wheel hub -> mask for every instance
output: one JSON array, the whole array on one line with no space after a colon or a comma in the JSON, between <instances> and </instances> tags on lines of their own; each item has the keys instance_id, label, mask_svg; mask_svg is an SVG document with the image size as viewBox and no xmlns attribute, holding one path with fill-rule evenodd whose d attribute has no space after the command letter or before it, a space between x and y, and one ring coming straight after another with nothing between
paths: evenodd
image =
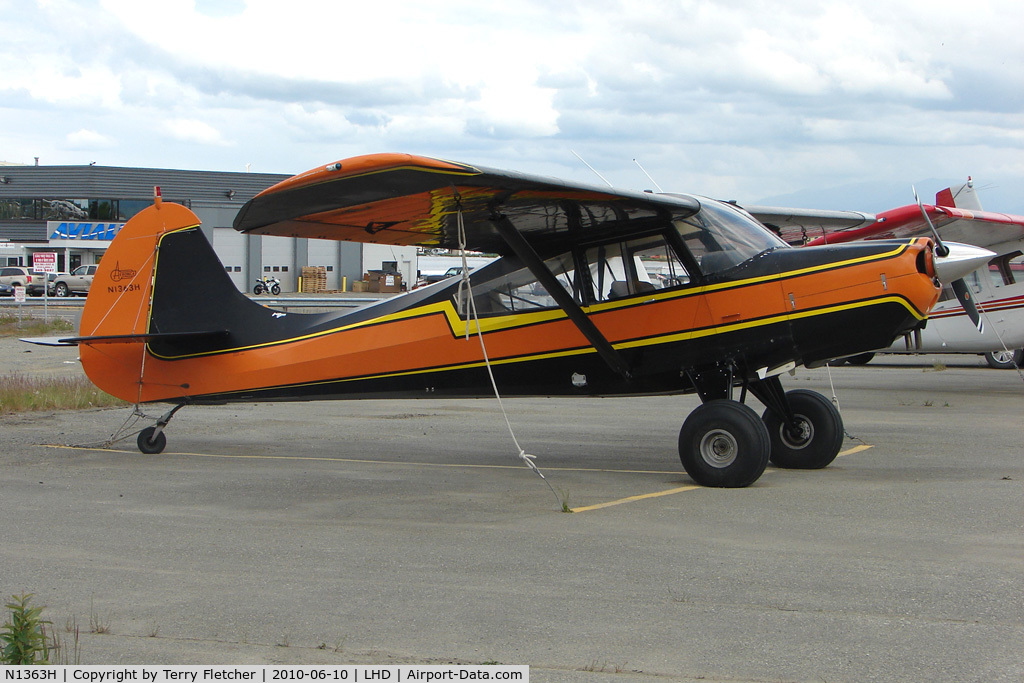
<instances>
[{"instance_id":1,"label":"wheel hub","mask_svg":"<svg viewBox=\"0 0 1024 683\"><path fill-rule=\"evenodd\" d=\"M802 449L812 442L814 437L814 428L812 422L802 415L794 415L795 419L793 425L788 425L784 424L780 425L780 437L784 444L791 449L796 450Z\"/></svg>"},{"instance_id":2,"label":"wheel hub","mask_svg":"<svg viewBox=\"0 0 1024 683\"><path fill-rule=\"evenodd\" d=\"M738 444L736 438L726 430L716 429L708 432L702 437L699 448L702 459L709 465L716 468L724 468L735 462L738 452Z\"/></svg>"}]
</instances>

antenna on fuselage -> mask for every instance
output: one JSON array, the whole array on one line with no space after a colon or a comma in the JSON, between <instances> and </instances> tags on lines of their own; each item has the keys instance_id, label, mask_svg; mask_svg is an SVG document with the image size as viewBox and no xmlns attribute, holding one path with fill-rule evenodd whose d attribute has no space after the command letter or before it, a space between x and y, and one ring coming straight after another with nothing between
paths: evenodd
<instances>
[{"instance_id":1,"label":"antenna on fuselage","mask_svg":"<svg viewBox=\"0 0 1024 683\"><path fill-rule=\"evenodd\" d=\"M569 150L596 175L604 182L610 187L614 187L610 182L588 163L578 154L573 150Z\"/></svg>"},{"instance_id":2,"label":"antenna on fuselage","mask_svg":"<svg viewBox=\"0 0 1024 683\"><path fill-rule=\"evenodd\" d=\"M633 161L648 178L653 184L657 189L659 193L665 193L661 187L639 162L635 157Z\"/></svg>"}]
</instances>

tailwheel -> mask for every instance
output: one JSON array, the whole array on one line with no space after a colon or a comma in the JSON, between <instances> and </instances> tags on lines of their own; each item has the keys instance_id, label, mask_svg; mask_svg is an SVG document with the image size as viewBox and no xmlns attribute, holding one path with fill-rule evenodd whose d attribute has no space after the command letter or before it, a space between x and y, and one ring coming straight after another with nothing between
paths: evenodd
<instances>
[{"instance_id":1,"label":"tailwheel","mask_svg":"<svg viewBox=\"0 0 1024 683\"><path fill-rule=\"evenodd\" d=\"M731 400L717 399L706 402L691 412L683 424L679 437L679 453L684 469L697 483L704 486L736 488L748 486L759 478L767 466L771 444L766 426L753 410L744 404Z\"/></svg>"},{"instance_id":2,"label":"tailwheel","mask_svg":"<svg viewBox=\"0 0 1024 683\"><path fill-rule=\"evenodd\" d=\"M184 407L186 403L181 403L174 406L158 419L155 425L143 429L139 434L137 440L137 445L140 451L145 454L159 454L165 449L167 441L164 431L165 428L177 411Z\"/></svg>"},{"instance_id":3,"label":"tailwheel","mask_svg":"<svg viewBox=\"0 0 1024 683\"><path fill-rule=\"evenodd\" d=\"M140 451L145 454L158 454L162 452L166 446L166 436L162 430L158 431L158 427L154 426L150 426L142 430L138 435L137 444Z\"/></svg>"},{"instance_id":4,"label":"tailwheel","mask_svg":"<svg viewBox=\"0 0 1024 683\"><path fill-rule=\"evenodd\" d=\"M799 389L786 392L785 396L793 417L793 422L789 423L776 410L767 409L762 417L771 441L771 462L778 467L794 469L818 469L826 467L835 459L843 443L844 431L842 419L837 409L826 397L814 391Z\"/></svg>"}]
</instances>

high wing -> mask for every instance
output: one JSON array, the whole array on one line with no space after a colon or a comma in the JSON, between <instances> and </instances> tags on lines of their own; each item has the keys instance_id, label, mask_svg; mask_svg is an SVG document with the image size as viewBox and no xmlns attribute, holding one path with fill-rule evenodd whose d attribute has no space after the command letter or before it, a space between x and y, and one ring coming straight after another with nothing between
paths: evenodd
<instances>
[{"instance_id":1,"label":"high wing","mask_svg":"<svg viewBox=\"0 0 1024 683\"><path fill-rule=\"evenodd\" d=\"M984 211L975 211L951 207L926 204L920 207L915 204L881 212L870 226L833 233L810 241L809 245L850 241L860 239L880 239L925 236L930 234L930 229L922 211L922 207L944 241L958 242L991 249L1000 253L1001 247L1024 239L1024 216Z\"/></svg>"},{"instance_id":2,"label":"high wing","mask_svg":"<svg viewBox=\"0 0 1024 683\"><path fill-rule=\"evenodd\" d=\"M775 230L790 244L822 245L865 239L901 239L931 235L931 229L922 211L926 213L944 241L957 242L988 248L1001 254L1024 239L1024 216L982 211L971 180L955 188L948 188L937 193L934 206L911 204L875 214L840 211L827 211L751 206L743 207L762 223Z\"/></svg>"},{"instance_id":3,"label":"high wing","mask_svg":"<svg viewBox=\"0 0 1024 683\"><path fill-rule=\"evenodd\" d=\"M535 246L546 244L554 248L580 240L582 230L587 237L638 229L646 222L663 225L666 219L683 218L700 210L700 203L692 197L625 192L405 154L374 154L332 163L274 185L250 200L235 218L234 229L247 233L412 246L430 246L454 249L460 246L458 225L460 212L465 230L465 248L508 256L514 251L495 226L495 217L506 217L518 233Z\"/></svg>"},{"instance_id":4,"label":"high wing","mask_svg":"<svg viewBox=\"0 0 1024 683\"><path fill-rule=\"evenodd\" d=\"M875 223L876 217L872 214L854 211L821 210L744 205L743 208L760 222L778 234L782 239L791 244L802 245L818 238L838 232L848 231L871 226Z\"/></svg>"}]
</instances>

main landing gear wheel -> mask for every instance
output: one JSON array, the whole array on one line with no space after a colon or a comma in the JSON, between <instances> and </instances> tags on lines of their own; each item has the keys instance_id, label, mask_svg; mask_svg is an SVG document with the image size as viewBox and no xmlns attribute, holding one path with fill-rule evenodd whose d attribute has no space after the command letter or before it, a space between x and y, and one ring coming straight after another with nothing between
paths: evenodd
<instances>
[{"instance_id":1,"label":"main landing gear wheel","mask_svg":"<svg viewBox=\"0 0 1024 683\"><path fill-rule=\"evenodd\" d=\"M705 403L693 410L684 422L679 437L679 452L682 465L691 478L702 486L737 488L749 486L760 477L767 465L770 452L770 439L764 423L750 407L736 401L717 399Z\"/></svg>"},{"instance_id":2,"label":"main landing gear wheel","mask_svg":"<svg viewBox=\"0 0 1024 683\"><path fill-rule=\"evenodd\" d=\"M819 469L825 467L835 459L843 443L844 430L841 416L833 404L824 396L814 391L798 389L786 393L786 399L795 418L795 424L789 426L783 417L771 410L766 410L762 417L771 441L771 462L778 467L794 469Z\"/></svg>"},{"instance_id":3,"label":"main landing gear wheel","mask_svg":"<svg viewBox=\"0 0 1024 683\"><path fill-rule=\"evenodd\" d=\"M157 426L151 426L142 430L139 434L137 441L137 445L140 451L145 454L158 454L162 452L166 446L166 436L162 430L157 432Z\"/></svg>"},{"instance_id":4,"label":"main landing gear wheel","mask_svg":"<svg viewBox=\"0 0 1024 683\"><path fill-rule=\"evenodd\" d=\"M1011 351L1006 351L988 352L984 354L985 360L990 367L996 369L1012 369L1022 367L1022 361L1024 361L1024 349L1018 349Z\"/></svg>"}]
</instances>

